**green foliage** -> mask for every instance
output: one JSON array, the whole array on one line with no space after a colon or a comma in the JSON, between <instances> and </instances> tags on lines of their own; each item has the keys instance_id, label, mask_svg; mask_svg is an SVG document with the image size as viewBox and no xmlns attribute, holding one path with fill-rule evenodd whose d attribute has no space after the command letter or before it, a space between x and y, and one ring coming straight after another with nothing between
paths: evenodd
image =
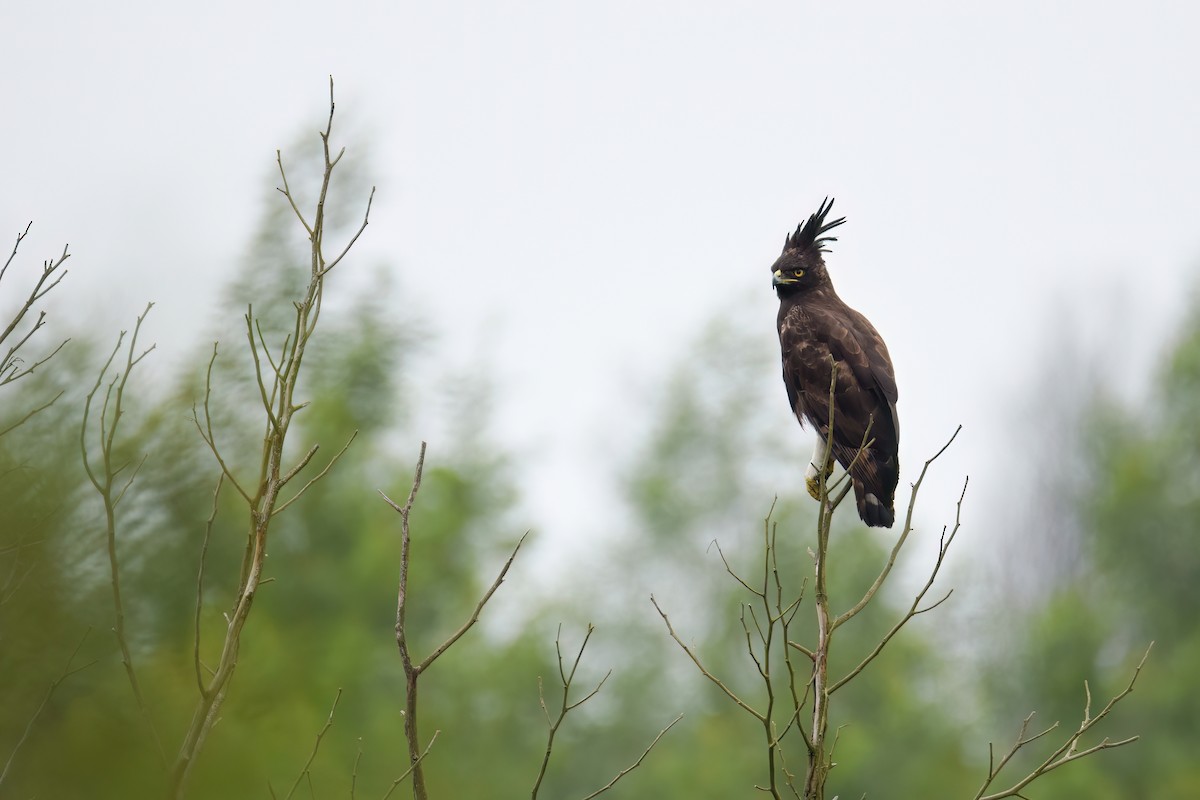
<instances>
[{"instance_id":1,"label":"green foliage","mask_svg":"<svg viewBox=\"0 0 1200 800\"><path fill-rule=\"evenodd\" d=\"M1132 698L1118 709L1108 736L1141 735L1138 744L1073 765L1037 784L1051 796L1116 798L1139 797L1188 797L1200 795L1200 701L1190 689L1200 668L1200 639L1192 611L1200 600L1200 550L1196 545L1196 521L1200 516L1200 315L1199 308L1185 324L1145 407L1132 408L1104 400L1091 402L1081 419L1084 463L1090 466L1084 488L1076 498L1080 557L1085 566L1021 624L1027 634L1001 669L1021 680L992 680L992 701L998 709L1037 709L1044 724L1060 719L1068 727L1080 719L1084 701L1083 679L1088 677L1094 706L1120 689L1150 640L1155 646Z\"/></svg>"}]
</instances>

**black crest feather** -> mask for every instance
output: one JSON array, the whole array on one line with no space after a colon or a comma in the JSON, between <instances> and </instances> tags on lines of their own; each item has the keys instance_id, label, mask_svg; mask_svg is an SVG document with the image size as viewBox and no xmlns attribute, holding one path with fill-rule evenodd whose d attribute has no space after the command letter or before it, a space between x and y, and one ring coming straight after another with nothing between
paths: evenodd
<instances>
[{"instance_id":1,"label":"black crest feather","mask_svg":"<svg viewBox=\"0 0 1200 800\"><path fill-rule=\"evenodd\" d=\"M846 218L842 217L826 224L825 219L832 207L834 199L826 197L816 213L809 216L807 220L801 223L793 234L785 239L784 252L795 249L817 252L827 252L826 243L837 241L836 237L821 236L827 232L845 223Z\"/></svg>"}]
</instances>

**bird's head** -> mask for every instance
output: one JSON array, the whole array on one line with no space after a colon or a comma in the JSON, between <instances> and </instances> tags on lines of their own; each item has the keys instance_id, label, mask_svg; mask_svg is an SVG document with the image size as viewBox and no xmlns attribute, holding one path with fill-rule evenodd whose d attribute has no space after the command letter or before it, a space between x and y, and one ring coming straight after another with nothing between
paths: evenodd
<instances>
[{"instance_id":1,"label":"bird's head","mask_svg":"<svg viewBox=\"0 0 1200 800\"><path fill-rule=\"evenodd\" d=\"M845 217L826 223L826 218L833 205L833 200L827 197L816 213L810 215L806 221L802 221L794 233L786 237L782 253L771 267L773 278L772 283L780 297L791 295L828 283L828 279L822 253L828 251L824 244L836 241L836 237L821 236L845 222Z\"/></svg>"}]
</instances>

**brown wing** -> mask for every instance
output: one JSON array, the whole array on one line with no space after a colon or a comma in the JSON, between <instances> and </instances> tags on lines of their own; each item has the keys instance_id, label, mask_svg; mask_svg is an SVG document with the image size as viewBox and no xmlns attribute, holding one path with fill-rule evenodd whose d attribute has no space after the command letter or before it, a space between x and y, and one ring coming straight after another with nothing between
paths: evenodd
<instances>
[{"instance_id":1,"label":"brown wing","mask_svg":"<svg viewBox=\"0 0 1200 800\"><path fill-rule=\"evenodd\" d=\"M860 515L868 525L890 527L894 520L893 499L898 479L898 419L896 413L898 393L891 361L882 338L866 318L833 297L827 302L793 306L779 319L784 378L793 411L802 422L808 420L824 438L829 436L829 392L832 370L836 365L837 379L834 391L833 453L838 462L851 471ZM856 459L860 446L869 439L874 442Z\"/></svg>"}]
</instances>

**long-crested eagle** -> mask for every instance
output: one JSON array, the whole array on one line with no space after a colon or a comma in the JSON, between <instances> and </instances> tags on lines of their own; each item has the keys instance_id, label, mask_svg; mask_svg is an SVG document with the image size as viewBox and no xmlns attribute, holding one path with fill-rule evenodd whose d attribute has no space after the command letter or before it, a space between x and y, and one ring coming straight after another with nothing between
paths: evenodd
<instances>
[{"instance_id":1,"label":"long-crested eagle","mask_svg":"<svg viewBox=\"0 0 1200 800\"><path fill-rule=\"evenodd\" d=\"M808 493L818 499L829 445L837 462L850 472L859 516L870 527L891 527L894 522L894 495L898 480L898 447L897 388L893 368L885 342L867 318L844 303L833 289L822 254L836 238L823 235L846 222L844 217L826 223L833 201L827 197L817 211L786 237L783 252L772 266L773 284L780 300L777 322L781 348L783 376L790 405L800 423L810 422L817 432L817 443L805 476ZM829 435L831 383L833 387L834 420L832 442Z\"/></svg>"}]
</instances>

